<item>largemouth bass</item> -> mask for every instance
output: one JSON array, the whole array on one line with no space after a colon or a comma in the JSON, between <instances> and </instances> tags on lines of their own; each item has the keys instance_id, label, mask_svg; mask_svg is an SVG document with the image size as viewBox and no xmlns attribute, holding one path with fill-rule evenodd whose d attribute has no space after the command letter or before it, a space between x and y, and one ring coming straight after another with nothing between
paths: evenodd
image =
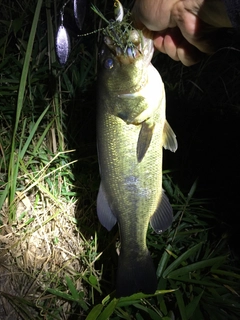
<instances>
[{"instance_id":1,"label":"largemouth bass","mask_svg":"<svg viewBox=\"0 0 240 320\"><path fill-rule=\"evenodd\" d=\"M163 83L158 72L151 63L154 48L151 34L143 36L142 31L130 30L125 44L118 46L114 40L114 32L104 38L104 43L100 51L100 68L98 79L97 141L101 180L97 201L97 213L101 224L109 231L118 221L121 243L121 247L118 263L116 297L127 296L137 292L154 293L157 288L157 280L154 265L146 244L146 236L149 223L157 233L161 233L171 225L173 218L172 208L162 188L162 147L175 152L177 148L177 143L175 135L165 118L165 91Z\"/></svg>"}]
</instances>

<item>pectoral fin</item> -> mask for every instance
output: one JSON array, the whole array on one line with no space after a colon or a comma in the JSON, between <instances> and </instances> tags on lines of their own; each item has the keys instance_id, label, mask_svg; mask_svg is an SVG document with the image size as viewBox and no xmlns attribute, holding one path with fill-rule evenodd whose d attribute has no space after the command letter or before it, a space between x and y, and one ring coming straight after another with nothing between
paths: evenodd
<instances>
[{"instance_id":1,"label":"pectoral fin","mask_svg":"<svg viewBox=\"0 0 240 320\"><path fill-rule=\"evenodd\" d=\"M169 201L163 190L162 195L159 204L155 212L151 218L150 217L150 222L151 226L154 230L157 233L161 233L165 231L172 223L173 219L173 211Z\"/></svg>"},{"instance_id":2,"label":"pectoral fin","mask_svg":"<svg viewBox=\"0 0 240 320\"><path fill-rule=\"evenodd\" d=\"M117 221L116 217L115 217L110 208L106 197L105 191L101 182L97 198L97 213L100 223L109 231L111 230L116 223Z\"/></svg>"},{"instance_id":3,"label":"pectoral fin","mask_svg":"<svg viewBox=\"0 0 240 320\"><path fill-rule=\"evenodd\" d=\"M137 148L137 158L138 162L141 162L145 155L148 149L152 139L154 127L155 127L155 123L148 119L141 124L141 127L138 139Z\"/></svg>"},{"instance_id":4,"label":"pectoral fin","mask_svg":"<svg viewBox=\"0 0 240 320\"><path fill-rule=\"evenodd\" d=\"M167 121L166 119L165 122L163 132L163 146L164 148L169 150L173 152L175 152L176 151L178 146L176 136L174 132L171 127Z\"/></svg>"}]
</instances>

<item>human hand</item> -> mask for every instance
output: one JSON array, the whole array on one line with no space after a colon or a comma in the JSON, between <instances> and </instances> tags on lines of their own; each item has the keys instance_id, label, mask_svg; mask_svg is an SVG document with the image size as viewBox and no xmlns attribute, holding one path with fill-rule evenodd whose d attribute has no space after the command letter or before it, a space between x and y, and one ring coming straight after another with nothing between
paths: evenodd
<instances>
[{"instance_id":1,"label":"human hand","mask_svg":"<svg viewBox=\"0 0 240 320\"><path fill-rule=\"evenodd\" d=\"M133 17L137 24L142 23L150 30L154 31L154 46L160 51L169 55L172 59L181 61L184 65L189 66L197 62L202 58L203 54L210 54L214 52L216 48L216 34L220 28L232 27L222 0L136 0L133 10Z\"/></svg>"}]
</instances>

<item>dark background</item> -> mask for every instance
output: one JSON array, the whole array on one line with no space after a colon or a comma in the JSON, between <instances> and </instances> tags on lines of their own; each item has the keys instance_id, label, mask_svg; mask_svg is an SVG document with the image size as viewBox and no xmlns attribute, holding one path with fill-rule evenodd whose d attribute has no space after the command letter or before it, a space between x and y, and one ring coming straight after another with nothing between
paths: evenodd
<instances>
[{"instance_id":1,"label":"dark background","mask_svg":"<svg viewBox=\"0 0 240 320\"><path fill-rule=\"evenodd\" d=\"M190 67L184 67L178 62L174 62L161 54L155 58L155 63L161 74L166 87L167 99L167 117L177 136L179 147L176 153L164 152L164 168L171 168L176 170L173 174L175 183L179 184L184 189L188 190L198 177L198 186L195 194L201 198L209 198L209 208L214 211L219 222L219 233L226 232L232 249L239 254L238 238L240 206L239 202L240 164L240 54L238 49L237 35L232 36L233 45L221 49L211 57L207 57L197 65Z\"/></svg>"}]
</instances>

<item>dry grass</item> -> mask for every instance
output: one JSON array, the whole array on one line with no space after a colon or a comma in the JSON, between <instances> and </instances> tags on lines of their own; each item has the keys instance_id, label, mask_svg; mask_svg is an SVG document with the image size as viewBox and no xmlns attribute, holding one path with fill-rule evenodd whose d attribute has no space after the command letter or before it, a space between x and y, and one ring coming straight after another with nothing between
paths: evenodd
<instances>
[{"instance_id":1,"label":"dry grass","mask_svg":"<svg viewBox=\"0 0 240 320\"><path fill-rule=\"evenodd\" d=\"M95 259L93 255L88 255L89 244L77 228L77 222L75 216L80 216L82 212L77 212L77 205L74 199L68 201L55 191L54 196L52 190L49 190L49 185L45 182L46 174L43 179L31 179L31 185L26 186L22 192L17 192L17 197L15 201L16 211L16 219L14 223L9 223L9 208L6 201L0 213L3 223L0 230L1 253L0 254L0 291L2 294L2 300L0 306L0 319L18 319L18 314L23 312L19 309L18 300L21 298L32 303L32 305L25 304L24 308L29 308L29 313L37 307L42 309L42 313L46 312L46 304L45 300L50 298L52 295L45 291L49 288L57 288L63 284L66 284L66 276L73 280L77 292L86 292L86 283L82 284L82 279L93 273L95 277L99 278L99 274L93 267ZM71 306L70 302L57 301L56 297L52 297L51 308L55 305L62 308L63 314L70 312ZM58 187L60 192L62 182L59 178Z\"/></svg>"}]
</instances>

